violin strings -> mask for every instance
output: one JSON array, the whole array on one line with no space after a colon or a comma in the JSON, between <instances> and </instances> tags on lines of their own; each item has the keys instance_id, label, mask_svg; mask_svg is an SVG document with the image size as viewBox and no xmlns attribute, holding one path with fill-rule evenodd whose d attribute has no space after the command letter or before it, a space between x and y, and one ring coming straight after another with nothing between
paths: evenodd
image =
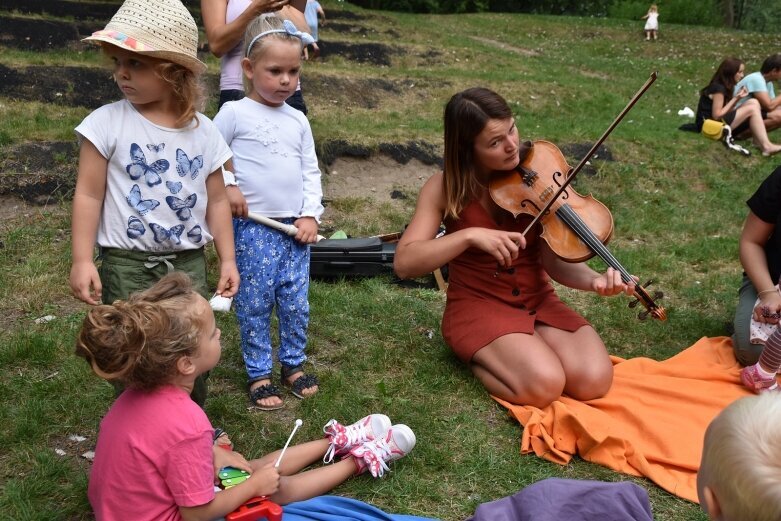
<instances>
[{"instance_id":1,"label":"violin strings","mask_svg":"<svg viewBox=\"0 0 781 521\"><path fill-rule=\"evenodd\" d=\"M632 280L631 276L628 272L604 245L601 241L568 204L563 204L557 213L562 219L578 236L582 240L610 266L617 270L621 273L622 279L626 284Z\"/></svg>"}]
</instances>

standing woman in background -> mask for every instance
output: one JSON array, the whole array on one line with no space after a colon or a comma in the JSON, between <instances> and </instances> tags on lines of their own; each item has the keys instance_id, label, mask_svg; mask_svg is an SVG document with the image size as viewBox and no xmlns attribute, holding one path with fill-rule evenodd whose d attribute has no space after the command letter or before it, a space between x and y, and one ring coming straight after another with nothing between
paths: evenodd
<instances>
[{"instance_id":1,"label":"standing woman in background","mask_svg":"<svg viewBox=\"0 0 781 521\"><path fill-rule=\"evenodd\" d=\"M201 0L201 11L210 51L221 59L220 94L218 109L227 101L238 100L244 98L243 76L241 68L242 50L241 42L245 31L249 23L258 16L264 13L278 12L279 17L289 19L302 31L309 32L304 16L306 0ZM288 104L307 114L299 84L295 93L287 100Z\"/></svg>"}]
</instances>

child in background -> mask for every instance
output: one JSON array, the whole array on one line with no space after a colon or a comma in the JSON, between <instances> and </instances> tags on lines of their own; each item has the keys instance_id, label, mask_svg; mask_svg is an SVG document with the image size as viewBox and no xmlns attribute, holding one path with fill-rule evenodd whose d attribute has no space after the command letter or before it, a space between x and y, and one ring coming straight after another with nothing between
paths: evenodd
<instances>
[{"instance_id":1,"label":"child in background","mask_svg":"<svg viewBox=\"0 0 781 521\"><path fill-rule=\"evenodd\" d=\"M281 378L298 398L310 396L318 391L317 377L303 372L309 312L308 294L309 280L309 244L317 240L318 222L323 210L319 168L311 129L306 116L284 103L296 88L301 67L302 44L312 43L311 36L297 30L292 22L264 14L249 24L244 38L245 46L242 62L247 96L241 100L224 103L214 122L233 151L234 160L225 165L230 172L225 172L225 182L234 217L237 263L243 282L235 300L244 359L248 375L249 397L252 405L263 410L273 410L284 406L279 388L272 383L271 313L275 305L279 323ZM264 225L247 220L248 211L297 226L299 232L293 237Z\"/></svg>"},{"instance_id":2,"label":"child in background","mask_svg":"<svg viewBox=\"0 0 781 521\"><path fill-rule=\"evenodd\" d=\"M112 304L93 307L88 312L77 340L76 353L85 358L99 377L122 382L127 387L102 420L87 492L97 520L138 520L220 519L253 497L265 494L279 505L306 499L325 493L353 475L368 471L378 478L388 469L387 463L408 454L415 445L415 436L407 425L392 425L386 415L372 414L347 427L331 419L325 427L326 438L288 448L278 468L274 466L280 451L249 462L241 454L213 446L213 429L204 412L188 398L197 377L217 364L221 354L220 333L208 302L194 290L189 276L177 271L166 276L148 290ZM251 473L246 481L215 494L214 485L218 470L229 465ZM324 456L328 462L336 455L344 457L333 465L295 474Z\"/></svg>"},{"instance_id":3,"label":"child in background","mask_svg":"<svg viewBox=\"0 0 781 521\"><path fill-rule=\"evenodd\" d=\"M646 37L646 41L653 39L654 41L657 39L658 25L658 10L656 4L652 4L649 9L646 15L642 16L641 19L647 19L644 28Z\"/></svg>"},{"instance_id":4,"label":"child in background","mask_svg":"<svg viewBox=\"0 0 781 521\"><path fill-rule=\"evenodd\" d=\"M304 12L307 25L309 26L311 35L315 42L311 44L312 50L312 57L317 58L320 53L318 42L319 38L318 33L318 24L320 16L322 19L321 23L325 26L325 13L320 3L316 0L308 0ZM306 46L305 49L305 59L309 59L308 50L310 46Z\"/></svg>"},{"instance_id":5,"label":"child in background","mask_svg":"<svg viewBox=\"0 0 781 521\"><path fill-rule=\"evenodd\" d=\"M766 395L742 398L729 405L711 422L705 434L703 452L697 479L699 502L710 519L724 521L776 521L781 519L781 470L778 465L781 458L781 439L778 435L781 425L781 396L771 393Z\"/></svg>"},{"instance_id":6,"label":"child in background","mask_svg":"<svg viewBox=\"0 0 781 521\"><path fill-rule=\"evenodd\" d=\"M99 43L113 64L113 77L126 99L97 108L75 129L80 142L79 170L73 203L71 288L75 296L90 305L127 298L132 292L145 289L174 269L189 272L202 292L207 291L205 246L213 239L221 262L217 292L228 298L236 293L239 281L235 258L229 206L221 175L213 175L232 154L214 125L196 109L204 102L199 79L206 66L197 59L198 29L191 15L179 0L126 0L105 28L84 40ZM200 381L193 398L202 405L206 396L205 383ZM99 272L92 258L96 242L102 262Z\"/></svg>"}]
</instances>

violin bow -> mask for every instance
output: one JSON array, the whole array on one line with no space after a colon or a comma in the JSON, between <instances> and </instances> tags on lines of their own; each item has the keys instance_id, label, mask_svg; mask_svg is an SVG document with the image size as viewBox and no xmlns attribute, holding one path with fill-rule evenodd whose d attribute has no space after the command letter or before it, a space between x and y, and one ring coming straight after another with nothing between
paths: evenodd
<instances>
[{"instance_id":1,"label":"violin bow","mask_svg":"<svg viewBox=\"0 0 781 521\"><path fill-rule=\"evenodd\" d=\"M539 212L522 233L524 237L529 231L548 211L554 203L574 179L579 172L625 116L642 96L649 88L657 78L657 72L653 71L644 85L640 88L599 139L595 143L584 157L580 161L576 167L570 170L564 182L547 203Z\"/></svg>"}]
</instances>

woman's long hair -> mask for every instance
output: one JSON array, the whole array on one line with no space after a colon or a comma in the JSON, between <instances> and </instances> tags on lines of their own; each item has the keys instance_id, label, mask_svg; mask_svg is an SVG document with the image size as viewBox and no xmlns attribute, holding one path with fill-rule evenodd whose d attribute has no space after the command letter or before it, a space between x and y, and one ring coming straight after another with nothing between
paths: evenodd
<instances>
[{"instance_id":1,"label":"woman's long hair","mask_svg":"<svg viewBox=\"0 0 781 521\"><path fill-rule=\"evenodd\" d=\"M703 96L708 95L708 88L714 84L721 84L726 88L725 99L725 103L731 99L733 95L733 90L736 84L734 77L738 72L743 64L742 60L735 58L726 58L721 63L709 83L700 93Z\"/></svg>"},{"instance_id":2,"label":"woman's long hair","mask_svg":"<svg viewBox=\"0 0 781 521\"><path fill-rule=\"evenodd\" d=\"M457 218L463 208L481 192L481 186L477 178L474 163L474 146L476 137L481 133L490 119L512 119L512 112L504 99L496 93L486 88L477 87L465 90L454 95L446 105L444 113L444 170L443 181L446 200L445 217Z\"/></svg>"}]
</instances>

